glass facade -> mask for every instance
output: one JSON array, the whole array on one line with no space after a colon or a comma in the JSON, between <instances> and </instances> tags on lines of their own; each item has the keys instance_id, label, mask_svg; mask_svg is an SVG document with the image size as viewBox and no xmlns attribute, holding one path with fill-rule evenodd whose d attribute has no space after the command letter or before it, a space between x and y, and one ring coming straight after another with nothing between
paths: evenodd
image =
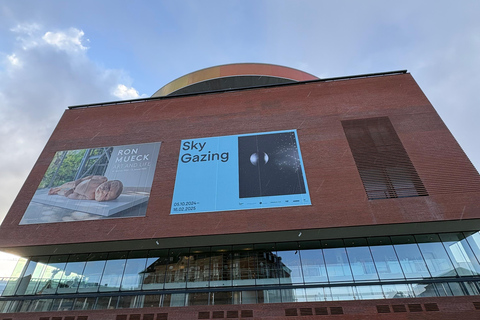
<instances>
[{"instance_id":1,"label":"glass facade","mask_svg":"<svg viewBox=\"0 0 480 320\"><path fill-rule=\"evenodd\" d=\"M20 259L0 298L0 312L17 312L122 308L134 308L154 306L178 306L323 301L447 296L480 295L480 234L476 232L450 233L293 242L204 247L31 257Z\"/></svg>"}]
</instances>

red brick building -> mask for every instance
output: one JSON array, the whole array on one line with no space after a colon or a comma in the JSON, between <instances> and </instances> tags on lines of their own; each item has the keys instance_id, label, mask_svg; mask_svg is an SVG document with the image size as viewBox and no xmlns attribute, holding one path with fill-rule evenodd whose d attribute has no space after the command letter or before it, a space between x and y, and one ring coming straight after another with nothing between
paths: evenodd
<instances>
[{"instance_id":1,"label":"red brick building","mask_svg":"<svg viewBox=\"0 0 480 320\"><path fill-rule=\"evenodd\" d=\"M150 98L68 107L0 228L0 249L22 256L0 299L0 319L388 319L474 319L480 316L480 177L410 74L405 71L325 79L321 79L291 68L257 64L239 64L210 68L189 74L165 86Z\"/></svg>"}]
</instances>

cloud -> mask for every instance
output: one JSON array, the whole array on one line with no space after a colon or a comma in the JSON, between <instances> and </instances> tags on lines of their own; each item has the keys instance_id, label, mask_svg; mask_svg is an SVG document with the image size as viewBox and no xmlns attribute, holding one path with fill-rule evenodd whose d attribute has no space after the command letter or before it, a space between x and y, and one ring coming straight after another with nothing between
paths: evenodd
<instances>
[{"instance_id":1,"label":"cloud","mask_svg":"<svg viewBox=\"0 0 480 320\"><path fill-rule=\"evenodd\" d=\"M119 84L113 91L113 95L121 100L125 100L132 99L140 98L140 96L137 90L132 87L128 87L122 84Z\"/></svg>"},{"instance_id":2,"label":"cloud","mask_svg":"<svg viewBox=\"0 0 480 320\"><path fill-rule=\"evenodd\" d=\"M2 179L0 186L0 222L7 212L12 202L63 112L69 106L95 102L137 98L141 95L132 87L130 78L121 70L103 68L89 58L84 32L75 28L68 28L61 30L50 31L37 24L22 24L9 30L15 37L10 52L0 52L0 120L2 124L0 128L0 150L0 175Z\"/></svg>"},{"instance_id":3,"label":"cloud","mask_svg":"<svg viewBox=\"0 0 480 320\"><path fill-rule=\"evenodd\" d=\"M79 51L83 51L87 50L87 47L83 46L82 42L84 34L84 32L75 28L71 28L64 32L46 32L42 39L47 43L59 49L72 52Z\"/></svg>"}]
</instances>

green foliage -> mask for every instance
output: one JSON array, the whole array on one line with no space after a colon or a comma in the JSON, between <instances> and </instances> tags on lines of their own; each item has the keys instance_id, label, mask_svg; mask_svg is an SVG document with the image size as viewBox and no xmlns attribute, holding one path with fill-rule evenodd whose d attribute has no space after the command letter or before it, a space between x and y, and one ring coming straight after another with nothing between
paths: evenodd
<instances>
[{"instance_id":1,"label":"green foliage","mask_svg":"<svg viewBox=\"0 0 480 320\"><path fill-rule=\"evenodd\" d=\"M54 157L41 182L38 189L49 187L54 187L59 186L67 182L74 180L82 159L87 149L82 149L80 150L74 150L57 152Z\"/></svg>"}]
</instances>

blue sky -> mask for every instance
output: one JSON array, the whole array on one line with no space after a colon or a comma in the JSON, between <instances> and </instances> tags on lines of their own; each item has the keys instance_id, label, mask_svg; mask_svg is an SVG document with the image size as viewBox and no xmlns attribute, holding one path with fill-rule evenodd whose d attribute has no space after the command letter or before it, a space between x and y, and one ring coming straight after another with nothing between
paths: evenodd
<instances>
[{"instance_id":1,"label":"blue sky","mask_svg":"<svg viewBox=\"0 0 480 320\"><path fill-rule=\"evenodd\" d=\"M456 1L292 1L275 0L237 1L137 1L45 0L41 1L1 0L0 5L0 147L0 177L0 221L6 213L64 110L71 105L151 96L158 89L175 78L199 69L221 64L241 62L259 62L283 65L303 70L322 78L406 69L412 74L476 167L480 169L480 151L477 139L480 135L480 96L478 92L480 78L480 1Z\"/></svg>"}]
</instances>

